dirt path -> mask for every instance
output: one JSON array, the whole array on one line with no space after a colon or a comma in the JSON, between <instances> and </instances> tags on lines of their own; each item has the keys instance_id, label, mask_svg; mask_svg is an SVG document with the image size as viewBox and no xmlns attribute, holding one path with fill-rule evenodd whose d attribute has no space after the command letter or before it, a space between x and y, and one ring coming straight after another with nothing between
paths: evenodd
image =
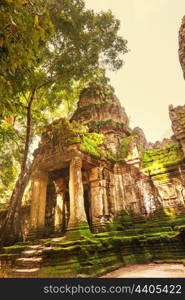
<instances>
[{"instance_id":1,"label":"dirt path","mask_svg":"<svg viewBox=\"0 0 185 300\"><path fill-rule=\"evenodd\" d=\"M185 278L185 266L182 264L156 264L150 263L152 264L144 265L137 265L126 267L124 267L110 273L105 274L102 278Z\"/></svg>"}]
</instances>

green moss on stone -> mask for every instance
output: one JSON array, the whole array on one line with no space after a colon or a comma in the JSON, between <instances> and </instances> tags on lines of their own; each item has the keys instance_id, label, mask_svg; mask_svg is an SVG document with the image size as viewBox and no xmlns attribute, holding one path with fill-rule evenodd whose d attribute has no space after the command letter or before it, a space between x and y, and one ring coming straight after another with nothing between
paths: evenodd
<instances>
[{"instance_id":1,"label":"green moss on stone","mask_svg":"<svg viewBox=\"0 0 185 300\"><path fill-rule=\"evenodd\" d=\"M133 141L133 140L137 138L137 135L131 135L127 137L122 139L118 155L121 158L126 158L129 153L130 146Z\"/></svg>"},{"instance_id":2,"label":"green moss on stone","mask_svg":"<svg viewBox=\"0 0 185 300\"><path fill-rule=\"evenodd\" d=\"M177 167L184 159L184 155L181 146L179 142L173 142L163 147L144 151L142 154L142 162L144 171L153 175L164 172L164 173ZM165 180L165 178L166 174L162 174L160 180Z\"/></svg>"},{"instance_id":3,"label":"green moss on stone","mask_svg":"<svg viewBox=\"0 0 185 300\"><path fill-rule=\"evenodd\" d=\"M126 160L130 154L131 147L134 141L136 141L138 137L137 134L130 135L122 139L120 146L116 154L111 153L111 151L107 150L106 151L106 155L108 159L114 162L121 162L126 161Z\"/></svg>"},{"instance_id":4,"label":"green moss on stone","mask_svg":"<svg viewBox=\"0 0 185 300\"><path fill-rule=\"evenodd\" d=\"M176 231L181 231L179 232L184 231L185 231L185 225L177 225L179 226L175 226L174 229Z\"/></svg>"},{"instance_id":5,"label":"green moss on stone","mask_svg":"<svg viewBox=\"0 0 185 300\"><path fill-rule=\"evenodd\" d=\"M5 253L18 253L24 250L27 246L23 245L12 245L14 246L3 247L4 254Z\"/></svg>"},{"instance_id":6,"label":"green moss on stone","mask_svg":"<svg viewBox=\"0 0 185 300\"><path fill-rule=\"evenodd\" d=\"M83 133L81 149L86 152L98 158L100 158L102 153L101 150L100 145L102 145L104 141L104 136L102 134L94 133L85 133L84 135Z\"/></svg>"},{"instance_id":7,"label":"green moss on stone","mask_svg":"<svg viewBox=\"0 0 185 300\"><path fill-rule=\"evenodd\" d=\"M82 239L86 237L90 237L92 236L89 226L87 222L81 222L76 226L77 227L72 230L67 231L66 239L67 238L69 240L78 240L82 238Z\"/></svg>"},{"instance_id":8,"label":"green moss on stone","mask_svg":"<svg viewBox=\"0 0 185 300\"><path fill-rule=\"evenodd\" d=\"M111 119L106 119L108 120L96 121L93 120L87 123L88 128L92 131L95 132L102 130L102 129L106 130L114 130L130 132L131 134L131 130L125 123L121 122L117 122Z\"/></svg>"},{"instance_id":9,"label":"green moss on stone","mask_svg":"<svg viewBox=\"0 0 185 300\"><path fill-rule=\"evenodd\" d=\"M165 261L174 259L177 260L185 260L185 239L181 231L184 232L185 216L183 214L173 217L162 212L158 212L158 214L146 219L130 217L126 214L122 215L124 226L123 231L117 231L102 233L94 235L82 237L72 240L63 239L56 241L49 239L40 241L45 247L42 253L43 261L43 265L38 273L33 274L33 277L60 277L86 277L99 276L104 273L108 272L122 266L137 264L142 263L147 263L151 261ZM6 261L8 255L14 260L17 256L15 247L15 254L4 254L0 257L2 261ZM87 224L82 224L82 233ZM6 270L6 274L11 274L10 270Z\"/></svg>"}]
</instances>

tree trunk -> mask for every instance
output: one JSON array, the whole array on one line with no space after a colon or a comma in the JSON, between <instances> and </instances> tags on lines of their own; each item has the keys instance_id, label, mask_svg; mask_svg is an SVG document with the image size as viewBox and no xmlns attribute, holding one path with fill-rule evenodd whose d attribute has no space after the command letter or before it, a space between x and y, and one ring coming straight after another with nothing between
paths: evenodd
<instances>
[{"instance_id":1,"label":"tree trunk","mask_svg":"<svg viewBox=\"0 0 185 300\"><path fill-rule=\"evenodd\" d=\"M5 221L1 230L1 243L4 245L9 245L22 240L21 216L21 204L23 195L30 176L31 170L30 170L25 174L20 173L19 177L16 183L11 197L10 204L5 220Z\"/></svg>"},{"instance_id":2,"label":"tree trunk","mask_svg":"<svg viewBox=\"0 0 185 300\"><path fill-rule=\"evenodd\" d=\"M27 168L27 161L29 150L30 141L31 123L31 108L35 93L36 89L34 88L30 95L28 102L27 111L26 137L25 142L23 157L21 164L21 170L10 199L10 205L3 225L0 232L0 240L2 245L9 245L22 240L21 216L21 204L25 189L30 177L32 167Z\"/></svg>"}]
</instances>

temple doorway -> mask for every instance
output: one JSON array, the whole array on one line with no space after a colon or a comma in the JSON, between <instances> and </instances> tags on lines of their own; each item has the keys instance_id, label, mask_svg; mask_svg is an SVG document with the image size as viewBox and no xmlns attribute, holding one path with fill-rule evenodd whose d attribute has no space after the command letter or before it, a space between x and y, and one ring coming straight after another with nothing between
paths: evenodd
<instances>
[{"instance_id":1,"label":"temple doorway","mask_svg":"<svg viewBox=\"0 0 185 300\"><path fill-rule=\"evenodd\" d=\"M70 212L69 189L69 168L63 168L65 169L61 169L50 172L48 182L47 188L46 209L46 220L45 218L46 230L47 234L51 235L53 233L63 234L66 232L68 223L69 222Z\"/></svg>"},{"instance_id":2,"label":"temple doorway","mask_svg":"<svg viewBox=\"0 0 185 300\"><path fill-rule=\"evenodd\" d=\"M91 212L90 207L91 209L90 200L90 188L89 184L85 184L83 185L84 189L84 207L88 223L90 228L91 228L92 222Z\"/></svg>"}]
</instances>

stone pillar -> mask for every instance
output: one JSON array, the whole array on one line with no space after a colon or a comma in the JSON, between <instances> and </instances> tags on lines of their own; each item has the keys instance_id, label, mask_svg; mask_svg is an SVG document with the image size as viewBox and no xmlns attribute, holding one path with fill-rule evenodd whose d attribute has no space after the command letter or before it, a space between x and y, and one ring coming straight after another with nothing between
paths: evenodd
<instances>
[{"instance_id":1,"label":"stone pillar","mask_svg":"<svg viewBox=\"0 0 185 300\"><path fill-rule=\"evenodd\" d=\"M88 224L84 206L84 195L82 178L82 174L81 170L82 166L82 162L81 158L77 157L71 160L70 165L69 187L70 207L70 214L68 226L67 231L67 235L73 238L79 238L80 236L89 235L90 233L89 226Z\"/></svg>"},{"instance_id":2,"label":"stone pillar","mask_svg":"<svg viewBox=\"0 0 185 300\"><path fill-rule=\"evenodd\" d=\"M90 184L91 204L91 208L92 222L93 232L99 232L102 230L102 226L105 225L106 220L109 216L110 215L108 202L107 191L107 182L105 178L104 180L102 174L103 168L101 167L91 168L89 175Z\"/></svg>"},{"instance_id":3,"label":"stone pillar","mask_svg":"<svg viewBox=\"0 0 185 300\"><path fill-rule=\"evenodd\" d=\"M122 170L122 168L120 164L115 164L114 167L113 172L110 172L109 176L110 178L109 184L110 200L110 207L111 213L114 217L115 218L123 213L126 209L126 203L123 179L123 176L127 176L127 174L124 174L124 170Z\"/></svg>"},{"instance_id":4,"label":"stone pillar","mask_svg":"<svg viewBox=\"0 0 185 300\"><path fill-rule=\"evenodd\" d=\"M116 197L115 180L115 176L113 172L110 172L109 177L109 190L110 206L110 214L112 215L113 219L114 219L117 214L117 201L115 201Z\"/></svg>"},{"instance_id":5,"label":"stone pillar","mask_svg":"<svg viewBox=\"0 0 185 300\"><path fill-rule=\"evenodd\" d=\"M65 222L65 205L64 201L65 191L64 179L63 178L59 178L59 179L54 180L55 188L57 196L56 202L55 213L55 218L54 223L55 227L55 231L59 231L60 232L64 230Z\"/></svg>"},{"instance_id":6,"label":"stone pillar","mask_svg":"<svg viewBox=\"0 0 185 300\"><path fill-rule=\"evenodd\" d=\"M123 176L122 179L123 179L123 183L125 194L125 207L127 211L127 212L134 213L137 208L137 204L138 200L137 198L138 198L136 194L137 183L135 177L134 177L136 174L135 175L131 173L133 167L130 167L127 171Z\"/></svg>"},{"instance_id":7,"label":"stone pillar","mask_svg":"<svg viewBox=\"0 0 185 300\"><path fill-rule=\"evenodd\" d=\"M90 188L91 190L91 208L92 220L92 224L93 232L98 232L100 231L101 223L101 218L102 218L104 213L103 210L104 205L103 200L103 189L101 188L99 180L98 180L91 182Z\"/></svg>"},{"instance_id":8,"label":"stone pillar","mask_svg":"<svg viewBox=\"0 0 185 300\"><path fill-rule=\"evenodd\" d=\"M44 231L45 221L45 216L46 198L47 186L48 178L48 174L45 172L38 172L36 176L33 179L32 201L31 204L31 231L41 233Z\"/></svg>"}]
</instances>

